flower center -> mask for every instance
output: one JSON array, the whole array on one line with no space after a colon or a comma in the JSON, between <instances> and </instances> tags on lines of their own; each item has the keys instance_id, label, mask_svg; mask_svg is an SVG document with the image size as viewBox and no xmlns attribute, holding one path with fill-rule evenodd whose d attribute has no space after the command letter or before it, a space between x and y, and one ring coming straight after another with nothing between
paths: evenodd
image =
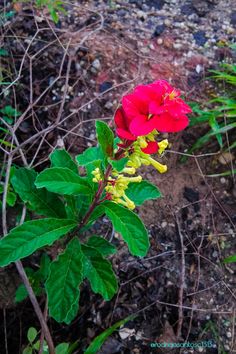
<instances>
[{"instance_id":1,"label":"flower center","mask_svg":"<svg viewBox=\"0 0 236 354\"><path fill-rule=\"evenodd\" d=\"M175 89L169 94L169 99L171 100L175 99L178 95L178 94Z\"/></svg>"}]
</instances>

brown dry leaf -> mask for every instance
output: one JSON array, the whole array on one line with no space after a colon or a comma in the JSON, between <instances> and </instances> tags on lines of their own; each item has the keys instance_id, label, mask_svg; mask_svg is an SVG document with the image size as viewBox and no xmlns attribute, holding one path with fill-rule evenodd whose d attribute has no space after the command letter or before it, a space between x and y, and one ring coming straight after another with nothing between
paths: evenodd
<instances>
[{"instance_id":1,"label":"brown dry leaf","mask_svg":"<svg viewBox=\"0 0 236 354\"><path fill-rule=\"evenodd\" d=\"M21 12L22 10L22 4L18 2L17 2L13 4L13 9L17 12Z\"/></svg>"}]
</instances>

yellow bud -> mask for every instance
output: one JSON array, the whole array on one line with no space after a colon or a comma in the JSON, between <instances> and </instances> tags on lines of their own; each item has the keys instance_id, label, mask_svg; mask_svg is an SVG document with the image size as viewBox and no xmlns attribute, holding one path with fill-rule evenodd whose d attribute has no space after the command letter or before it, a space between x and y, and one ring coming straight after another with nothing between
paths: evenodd
<instances>
[{"instance_id":1,"label":"yellow bud","mask_svg":"<svg viewBox=\"0 0 236 354\"><path fill-rule=\"evenodd\" d=\"M127 166L128 166L132 167L137 168L141 166L141 162L139 157L134 153L134 155L133 153L130 157L130 160L128 161Z\"/></svg>"},{"instance_id":2,"label":"yellow bud","mask_svg":"<svg viewBox=\"0 0 236 354\"><path fill-rule=\"evenodd\" d=\"M148 144L146 140L144 139L146 138L140 137L138 138L138 142L141 148L146 148Z\"/></svg>"},{"instance_id":3,"label":"yellow bud","mask_svg":"<svg viewBox=\"0 0 236 354\"><path fill-rule=\"evenodd\" d=\"M142 176L138 176L129 178L128 179L129 184L131 182L141 182L142 180Z\"/></svg>"},{"instance_id":4,"label":"yellow bud","mask_svg":"<svg viewBox=\"0 0 236 354\"><path fill-rule=\"evenodd\" d=\"M160 156L163 152L168 146L168 141L169 140L166 139L162 140L162 141L158 143L159 148L158 151L158 152Z\"/></svg>"},{"instance_id":5,"label":"yellow bud","mask_svg":"<svg viewBox=\"0 0 236 354\"><path fill-rule=\"evenodd\" d=\"M125 173L131 175L135 174L136 170L134 167L127 167L123 169L122 172L123 173Z\"/></svg>"},{"instance_id":6,"label":"yellow bud","mask_svg":"<svg viewBox=\"0 0 236 354\"><path fill-rule=\"evenodd\" d=\"M156 130L153 130L152 132L147 135L146 134L146 138L150 141L155 141L155 135L157 135L158 134Z\"/></svg>"}]
</instances>

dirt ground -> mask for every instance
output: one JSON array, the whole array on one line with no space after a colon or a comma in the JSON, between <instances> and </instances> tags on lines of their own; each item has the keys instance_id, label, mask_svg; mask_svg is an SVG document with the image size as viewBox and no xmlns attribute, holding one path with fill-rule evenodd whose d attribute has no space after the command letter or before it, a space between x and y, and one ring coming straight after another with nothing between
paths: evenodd
<instances>
[{"instance_id":1,"label":"dirt ground","mask_svg":"<svg viewBox=\"0 0 236 354\"><path fill-rule=\"evenodd\" d=\"M66 2L67 14L62 16L58 26L52 22L47 10L40 11L27 4L19 5L8 4L2 5L2 11L15 11L14 16L1 22L2 46L9 52L7 57L1 57L1 75L11 83L2 89L1 107L7 104L17 107L22 114L14 126L17 135L19 152L13 162L18 165L30 165L39 171L48 164L48 156L55 147L64 147L74 155L80 153L88 146L96 145L94 123L95 119L103 119L112 125L112 118L122 96L136 85L160 79L166 79L181 89L187 101L201 102L215 93L215 87L205 76L208 68L216 67L218 61L223 58L233 59L233 52L217 44L218 42L231 43L234 37L235 16L233 10L234 1L118 1L93 1ZM168 173L161 175L151 168L142 169L143 176L159 187L162 193L162 199L147 202L137 210L149 231L151 247L148 256L143 259L131 257L126 247L105 219L99 221L96 227L106 233L120 251L111 259L120 284L119 291L112 301L106 303L98 296L92 294L88 284L82 288L79 314L70 326L60 325L52 320L48 320L56 343L78 341L78 350L74 353L82 353L94 337L117 321L131 314L137 314L136 318L109 338L99 353L103 354L122 353L236 353L235 329L236 294L235 289L235 264L223 265L222 260L236 250L235 226L236 212L234 177L210 178L210 174L223 171L233 167L222 164L217 145L213 143L181 163L180 159L197 138L206 130L204 126L200 128L189 128L182 133L169 136L171 146L162 159L168 166ZM6 341L11 354L21 353L27 343L26 336L27 328L39 325L28 300L19 305L14 304L14 292L20 282L14 267L0 270L0 353L6 353ZM177 342L177 335L187 342L213 341L211 348L186 349L176 350L154 348L152 342ZM37 255L26 261L25 265L36 266L38 261ZM8 215L9 226L14 218L15 211L11 210ZM40 304L45 304L42 297Z\"/></svg>"}]
</instances>

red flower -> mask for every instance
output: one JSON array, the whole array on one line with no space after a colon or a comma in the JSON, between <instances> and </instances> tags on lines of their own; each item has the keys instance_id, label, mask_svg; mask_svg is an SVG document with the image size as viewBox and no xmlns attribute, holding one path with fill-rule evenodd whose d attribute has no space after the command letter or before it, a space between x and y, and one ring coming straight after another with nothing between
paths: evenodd
<instances>
[{"instance_id":1,"label":"red flower","mask_svg":"<svg viewBox=\"0 0 236 354\"><path fill-rule=\"evenodd\" d=\"M186 114L191 112L191 108L180 98L180 92L174 88L164 80L160 80L148 85L140 85L135 88L134 92L123 97L122 102L122 117L116 118L116 125L122 127L117 129L117 133L120 137L129 139L130 140L135 140L134 137L139 136L146 135L156 129L160 132L177 132L186 128L189 122L188 118Z\"/></svg>"},{"instance_id":2,"label":"red flower","mask_svg":"<svg viewBox=\"0 0 236 354\"><path fill-rule=\"evenodd\" d=\"M119 146L123 147L127 147L131 144L130 143L137 140L137 136L131 133L129 128L132 120L128 118L122 108L120 108L116 111L114 119L116 126L116 130L118 137L122 139L123 140L127 141L127 144L119 144ZM158 148L158 144L159 143L150 141L146 143L149 144L144 148L141 150L147 154L151 154L157 152Z\"/></svg>"},{"instance_id":3,"label":"red flower","mask_svg":"<svg viewBox=\"0 0 236 354\"><path fill-rule=\"evenodd\" d=\"M144 153L148 154L152 154L157 152L159 148L158 143L154 141L150 141L146 143L148 144L147 147L141 149Z\"/></svg>"},{"instance_id":4,"label":"red flower","mask_svg":"<svg viewBox=\"0 0 236 354\"><path fill-rule=\"evenodd\" d=\"M133 135L130 131L129 126L131 122L131 118L130 120L122 108L118 108L115 114L114 120L117 128L116 127L116 132L119 138L127 140L135 141L137 138L137 136Z\"/></svg>"}]
</instances>

